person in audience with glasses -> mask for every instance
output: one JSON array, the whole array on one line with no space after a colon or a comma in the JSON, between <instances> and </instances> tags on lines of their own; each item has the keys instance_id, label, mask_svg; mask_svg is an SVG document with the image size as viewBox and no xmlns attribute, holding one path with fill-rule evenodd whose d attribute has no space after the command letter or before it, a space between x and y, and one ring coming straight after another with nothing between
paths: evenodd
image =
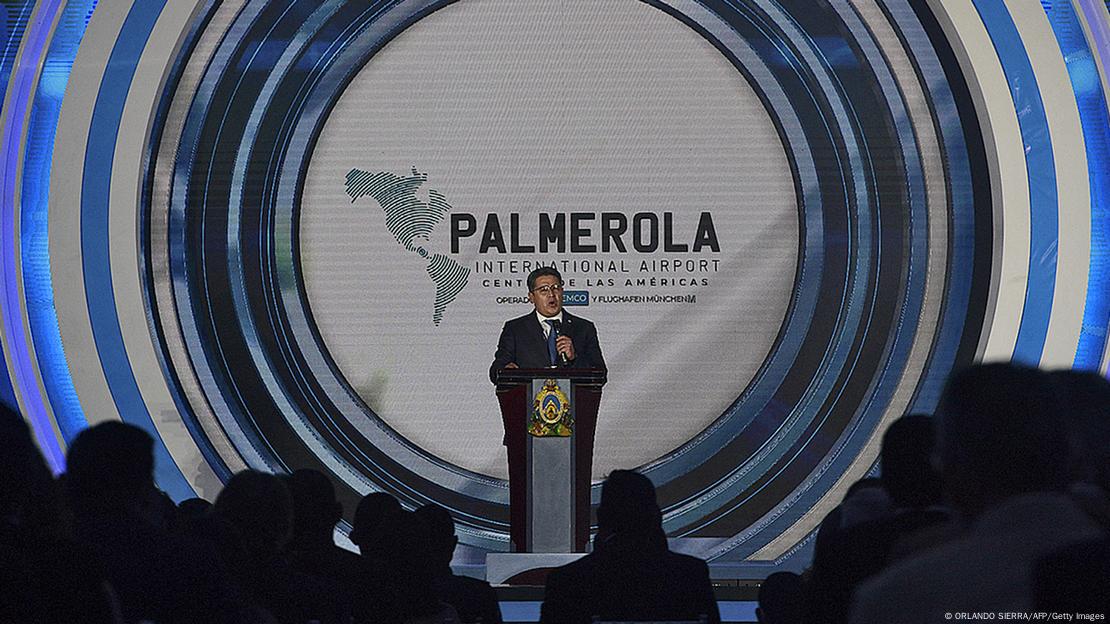
<instances>
[{"instance_id":1,"label":"person in audience with glasses","mask_svg":"<svg viewBox=\"0 0 1110 624\"><path fill-rule=\"evenodd\" d=\"M594 323L563 310L563 281L559 271L552 267L540 267L530 273L527 279L528 298L535 308L530 313L504 323L493 362L490 368L490 380L496 384L498 373L506 368L533 368L558 367L606 369Z\"/></svg>"}]
</instances>

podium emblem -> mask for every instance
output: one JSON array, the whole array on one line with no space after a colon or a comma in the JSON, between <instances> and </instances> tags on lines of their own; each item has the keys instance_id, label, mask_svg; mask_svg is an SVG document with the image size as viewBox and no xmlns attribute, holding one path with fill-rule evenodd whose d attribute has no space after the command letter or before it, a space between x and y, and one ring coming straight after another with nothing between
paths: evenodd
<instances>
[{"instance_id":1,"label":"podium emblem","mask_svg":"<svg viewBox=\"0 0 1110 624\"><path fill-rule=\"evenodd\" d=\"M529 434L536 437L568 437L572 434L573 422L570 411L570 402L568 397L560 387L555 379L546 379L543 386L534 398L531 421L528 428Z\"/></svg>"}]
</instances>

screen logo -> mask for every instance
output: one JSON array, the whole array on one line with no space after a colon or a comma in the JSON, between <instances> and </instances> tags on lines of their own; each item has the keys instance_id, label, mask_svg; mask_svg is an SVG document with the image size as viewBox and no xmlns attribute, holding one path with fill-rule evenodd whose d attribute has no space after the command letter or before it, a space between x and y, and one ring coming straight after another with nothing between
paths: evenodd
<instances>
[{"instance_id":1,"label":"screen logo","mask_svg":"<svg viewBox=\"0 0 1110 624\"><path fill-rule=\"evenodd\" d=\"M589 291L581 290L568 290L563 292L563 306L589 306Z\"/></svg>"}]
</instances>

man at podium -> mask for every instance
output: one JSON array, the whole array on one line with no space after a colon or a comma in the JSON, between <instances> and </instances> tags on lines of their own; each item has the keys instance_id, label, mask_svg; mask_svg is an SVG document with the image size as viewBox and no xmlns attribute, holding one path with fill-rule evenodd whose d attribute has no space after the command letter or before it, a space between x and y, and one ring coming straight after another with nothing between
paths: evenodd
<instances>
[{"instance_id":1,"label":"man at podium","mask_svg":"<svg viewBox=\"0 0 1110 624\"><path fill-rule=\"evenodd\" d=\"M496 384L496 374L504 368L534 368L557 367L606 369L594 324L587 320L573 315L563 309L563 281L560 272L552 267L541 267L532 271L527 278L528 298L535 308L529 314L507 321L502 330L493 362L490 368L490 380Z\"/></svg>"}]
</instances>

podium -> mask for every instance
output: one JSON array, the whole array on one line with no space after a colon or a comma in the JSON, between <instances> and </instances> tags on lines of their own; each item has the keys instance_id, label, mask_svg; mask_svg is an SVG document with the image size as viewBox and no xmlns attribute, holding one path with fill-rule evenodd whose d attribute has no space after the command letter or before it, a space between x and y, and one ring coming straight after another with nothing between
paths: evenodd
<instances>
[{"instance_id":1,"label":"podium","mask_svg":"<svg viewBox=\"0 0 1110 624\"><path fill-rule=\"evenodd\" d=\"M592 459L596 421L602 386L606 380L606 371L597 369L548 368L534 369L503 369L497 376L497 393L503 421L508 458L510 497L510 529L511 551L515 553L584 553L590 537L590 494Z\"/></svg>"}]
</instances>

